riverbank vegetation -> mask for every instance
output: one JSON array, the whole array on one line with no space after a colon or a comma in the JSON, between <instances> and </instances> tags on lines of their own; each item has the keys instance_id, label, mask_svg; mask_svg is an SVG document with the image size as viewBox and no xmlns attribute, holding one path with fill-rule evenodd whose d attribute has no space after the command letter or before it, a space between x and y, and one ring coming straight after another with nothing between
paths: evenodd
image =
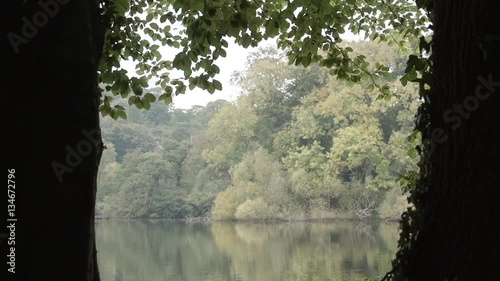
<instances>
[{"instance_id":1,"label":"riverbank vegetation","mask_svg":"<svg viewBox=\"0 0 500 281\"><path fill-rule=\"evenodd\" d=\"M366 59L388 66L391 74L384 78L394 91L384 99L379 98L380 93L371 82L351 84L336 79L323 68L314 65L306 69L288 64L285 55L272 48L259 49L248 57L247 70L234 74L234 83L241 88L241 93L235 102L220 100L185 110L168 107L163 104L151 104L148 112L130 107L127 120L102 119L102 125L106 149L103 156L99 173L96 216L100 217L143 218L175 218L208 217L216 219L278 219L282 220L379 217L385 219L397 219L408 205L400 184L401 177L416 170L417 154L408 138L414 127L414 118L419 102L417 90L413 85L401 86L399 79L404 73L407 55L398 53L397 49L371 42L351 42L355 52L371 55ZM160 90L151 89L152 94L159 94Z\"/></svg>"}]
</instances>

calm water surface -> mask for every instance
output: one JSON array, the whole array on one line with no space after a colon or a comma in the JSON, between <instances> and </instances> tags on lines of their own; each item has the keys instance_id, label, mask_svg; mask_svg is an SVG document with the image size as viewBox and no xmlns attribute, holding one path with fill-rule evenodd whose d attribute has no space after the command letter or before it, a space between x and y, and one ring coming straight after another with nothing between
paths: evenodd
<instances>
[{"instance_id":1,"label":"calm water surface","mask_svg":"<svg viewBox=\"0 0 500 281\"><path fill-rule=\"evenodd\" d=\"M381 276L390 269L390 262L396 250L398 235L398 224L382 224L372 225L356 222L334 222L280 223L194 223L163 221L97 221L96 226L99 267L102 281L295 281L362 280L366 277Z\"/></svg>"}]
</instances>

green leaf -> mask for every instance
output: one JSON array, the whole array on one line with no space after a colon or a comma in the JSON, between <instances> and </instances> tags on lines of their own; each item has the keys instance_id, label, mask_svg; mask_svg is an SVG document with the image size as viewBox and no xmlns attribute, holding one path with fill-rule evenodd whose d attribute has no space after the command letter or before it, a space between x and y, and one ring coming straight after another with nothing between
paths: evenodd
<instances>
[{"instance_id":1,"label":"green leaf","mask_svg":"<svg viewBox=\"0 0 500 281\"><path fill-rule=\"evenodd\" d=\"M128 10L130 5L129 4L129 0L117 0L115 1L116 5L116 8L119 15L124 15Z\"/></svg>"},{"instance_id":2,"label":"green leaf","mask_svg":"<svg viewBox=\"0 0 500 281\"><path fill-rule=\"evenodd\" d=\"M417 156L417 151L415 147L410 147L407 152L409 157L412 159L416 158Z\"/></svg>"},{"instance_id":3,"label":"green leaf","mask_svg":"<svg viewBox=\"0 0 500 281\"><path fill-rule=\"evenodd\" d=\"M164 88L166 94L168 95L172 95L173 91L173 88L170 86L168 86Z\"/></svg>"},{"instance_id":4,"label":"green leaf","mask_svg":"<svg viewBox=\"0 0 500 281\"><path fill-rule=\"evenodd\" d=\"M176 93L177 95L182 94L184 94L186 90L186 86L185 85L181 83L181 84L176 87Z\"/></svg>"},{"instance_id":5,"label":"green leaf","mask_svg":"<svg viewBox=\"0 0 500 281\"><path fill-rule=\"evenodd\" d=\"M406 86L408 81L406 74L405 76L401 77L400 80L401 84L404 86Z\"/></svg>"},{"instance_id":6,"label":"green leaf","mask_svg":"<svg viewBox=\"0 0 500 281\"><path fill-rule=\"evenodd\" d=\"M118 116L123 119L127 119L127 115L125 111L123 110L119 110L118 112Z\"/></svg>"},{"instance_id":7,"label":"green leaf","mask_svg":"<svg viewBox=\"0 0 500 281\"><path fill-rule=\"evenodd\" d=\"M218 82L220 81L214 79L213 82L214 87L215 89L220 91L222 90L222 86L221 82Z\"/></svg>"},{"instance_id":8,"label":"green leaf","mask_svg":"<svg viewBox=\"0 0 500 281\"><path fill-rule=\"evenodd\" d=\"M150 93L147 93L144 95L144 99L150 102L155 102L156 100L156 96L155 98L154 94Z\"/></svg>"},{"instance_id":9,"label":"green leaf","mask_svg":"<svg viewBox=\"0 0 500 281\"><path fill-rule=\"evenodd\" d=\"M131 105L135 104L137 96L131 96L128 100L128 104Z\"/></svg>"},{"instance_id":10,"label":"green leaf","mask_svg":"<svg viewBox=\"0 0 500 281\"><path fill-rule=\"evenodd\" d=\"M392 75L393 77L392 73L388 72L382 72L382 74L385 78L389 80L392 79Z\"/></svg>"},{"instance_id":11,"label":"green leaf","mask_svg":"<svg viewBox=\"0 0 500 281\"><path fill-rule=\"evenodd\" d=\"M145 88L148 87L148 81L147 77L143 76L140 78L139 78L138 82L141 86Z\"/></svg>"},{"instance_id":12,"label":"green leaf","mask_svg":"<svg viewBox=\"0 0 500 281\"><path fill-rule=\"evenodd\" d=\"M213 72L217 74L220 73L220 69L217 65L213 64L211 69L212 69Z\"/></svg>"},{"instance_id":13,"label":"green leaf","mask_svg":"<svg viewBox=\"0 0 500 281\"><path fill-rule=\"evenodd\" d=\"M244 48L246 48L251 45L252 40L251 36L250 36L246 34L245 34L242 39L241 44Z\"/></svg>"},{"instance_id":14,"label":"green leaf","mask_svg":"<svg viewBox=\"0 0 500 281\"><path fill-rule=\"evenodd\" d=\"M157 58L157 59L161 59L161 57L162 57L160 52L155 50L152 50L151 52L153 56Z\"/></svg>"},{"instance_id":15,"label":"green leaf","mask_svg":"<svg viewBox=\"0 0 500 281\"><path fill-rule=\"evenodd\" d=\"M173 100L171 95L167 95L164 99L165 104L171 104Z\"/></svg>"},{"instance_id":16,"label":"green leaf","mask_svg":"<svg viewBox=\"0 0 500 281\"><path fill-rule=\"evenodd\" d=\"M209 84L207 89L210 94L213 94L215 92L215 88L213 83L211 83Z\"/></svg>"},{"instance_id":17,"label":"green leaf","mask_svg":"<svg viewBox=\"0 0 500 281\"><path fill-rule=\"evenodd\" d=\"M407 73L406 73L405 77L406 75L407 80L411 82L416 80L418 76L417 72L413 69Z\"/></svg>"},{"instance_id":18,"label":"green leaf","mask_svg":"<svg viewBox=\"0 0 500 281\"><path fill-rule=\"evenodd\" d=\"M117 120L119 115L118 114L117 110L113 109L112 109L109 114L111 118L114 118L112 119Z\"/></svg>"},{"instance_id":19,"label":"green leaf","mask_svg":"<svg viewBox=\"0 0 500 281\"><path fill-rule=\"evenodd\" d=\"M135 105L138 109L142 109L143 107L143 100L141 100L138 96L137 98L134 104L135 104Z\"/></svg>"},{"instance_id":20,"label":"green leaf","mask_svg":"<svg viewBox=\"0 0 500 281\"><path fill-rule=\"evenodd\" d=\"M192 90L196 87L196 84L194 82L190 81L189 84L189 89Z\"/></svg>"},{"instance_id":21,"label":"green leaf","mask_svg":"<svg viewBox=\"0 0 500 281\"><path fill-rule=\"evenodd\" d=\"M102 105L99 108L99 110L103 116L104 116L108 115L111 111L111 108L108 103L107 105L106 103Z\"/></svg>"},{"instance_id":22,"label":"green leaf","mask_svg":"<svg viewBox=\"0 0 500 281\"><path fill-rule=\"evenodd\" d=\"M388 95L390 94L390 90L389 86L385 85L379 90L383 93L381 94Z\"/></svg>"},{"instance_id":23,"label":"green leaf","mask_svg":"<svg viewBox=\"0 0 500 281\"><path fill-rule=\"evenodd\" d=\"M191 0L189 6L190 4L190 10L193 11L204 11L204 1L202 0Z\"/></svg>"},{"instance_id":24,"label":"green leaf","mask_svg":"<svg viewBox=\"0 0 500 281\"><path fill-rule=\"evenodd\" d=\"M309 66L311 62L311 57L309 56L305 56L307 57L304 57L302 61L302 65L305 67L308 67Z\"/></svg>"},{"instance_id":25,"label":"green leaf","mask_svg":"<svg viewBox=\"0 0 500 281\"><path fill-rule=\"evenodd\" d=\"M134 94L139 96L142 95L143 91L143 87L142 87L139 85L135 85L135 87L134 85L132 89L134 93Z\"/></svg>"}]
</instances>

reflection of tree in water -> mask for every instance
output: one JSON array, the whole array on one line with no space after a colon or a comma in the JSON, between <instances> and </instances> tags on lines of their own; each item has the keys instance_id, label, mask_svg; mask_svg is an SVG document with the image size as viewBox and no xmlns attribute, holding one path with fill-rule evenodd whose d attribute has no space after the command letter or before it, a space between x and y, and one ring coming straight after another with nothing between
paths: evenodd
<instances>
[{"instance_id":1,"label":"reflection of tree in water","mask_svg":"<svg viewBox=\"0 0 500 281\"><path fill-rule=\"evenodd\" d=\"M190 224L160 221L103 221L98 223L96 227L99 265L103 281L117 281L184 280L232 280L231 265L229 257L222 255L213 242L208 226L201 224ZM207 272L209 271L212 279L207 279Z\"/></svg>"},{"instance_id":2,"label":"reflection of tree in water","mask_svg":"<svg viewBox=\"0 0 500 281\"><path fill-rule=\"evenodd\" d=\"M357 237L363 240L367 240L371 242L375 242L376 238L374 234L374 232L371 225L369 225L363 222L357 222L355 225L355 230L354 232Z\"/></svg>"},{"instance_id":3,"label":"reflection of tree in water","mask_svg":"<svg viewBox=\"0 0 500 281\"><path fill-rule=\"evenodd\" d=\"M389 269L392 254L394 253L395 247L387 248L387 240L380 237L380 233L370 225L362 223L358 224L346 223L285 223L283 224L212 224L212 232L217 246L231 257L235 270L241 274L244 280L265 280L271 278L268 276L277 276L285 280L305 279L316 280L347 280L369 276L381 275L384 271ZM391 243L396 244L397 236Z\"/></svg>"},{"instance_id":4,"label":"reflection of tree in water","mask_svg":"<svg viewBox=\"0 0 500 281\"><path fill-rule=\"evenodd\" d=\"M118 272L114 275L114 281L123 281L123 277L121 272L122 271Z\"/></svg>"},{"instance_id":5,"label":"reflection of tree in water","mask_svg":"<svg viewBox=\"0 0 500 281\"><path fill-rule=\"evenodd\" d=\"M396 225L379 224L379 226L367 224L358 224L350 222L317 223L193 223L127 221L102 221L97 224L98 255L103 281L145 281L158 280L181 281L216 281L309 280L316 281L339 280L363 280L364 277L381 275L389 270L390 262L395 251L398 234Z\"/></svg>"},{"instance_id":6,"label":"reflection of tree in water","mask_svg":"<svg viewBox=\"0 0 500 281\"><path fill-rule=\"evenodd\" d=\"M261 244L265 243L269 239L274 238L269 236L274 234L266 230L265 225L247 224L236 224L234 227L236 233L239 238L244 241L248 244Z\"/></svg>"}]
</instances>

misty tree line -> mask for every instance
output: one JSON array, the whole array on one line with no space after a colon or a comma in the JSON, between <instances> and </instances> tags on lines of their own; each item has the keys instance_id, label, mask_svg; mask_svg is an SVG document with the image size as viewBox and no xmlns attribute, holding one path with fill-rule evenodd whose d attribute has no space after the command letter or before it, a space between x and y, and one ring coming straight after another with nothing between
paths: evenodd
<instances>
[{"instance_id":1,"label":"misty tree line","mask_svg":"<svg viewBox=\"0 0 500 281\"><path fill-rule=\"evenodd\" d=\"M104 217L161 218L212 217L218 219L258 219L361 218L373 216L396 219L408 205L400 184L401 176L416 170L416 155L409 137L414 127L414 116L419 104L417 89L410 84L403 88L398 80L403 75L407 56L398 53L395 48L371 42L353 43L354 51L370 55L367 60L387 65L391 71L385 78L395 90L385 99L379 99L379 93L370 82L353 84L335 79L323 68L312 66L306 69L288 64L284 55L275 49L265 48L249 54L246 70L234 75L233 82L240 86L242 93L234 103L220 100L185 110L154 103L148 112L130 108L127 120L114 121L109 118L102 119L102 129L106 146L99 172L96 216Z\"/></svg>"}]
</instances>

